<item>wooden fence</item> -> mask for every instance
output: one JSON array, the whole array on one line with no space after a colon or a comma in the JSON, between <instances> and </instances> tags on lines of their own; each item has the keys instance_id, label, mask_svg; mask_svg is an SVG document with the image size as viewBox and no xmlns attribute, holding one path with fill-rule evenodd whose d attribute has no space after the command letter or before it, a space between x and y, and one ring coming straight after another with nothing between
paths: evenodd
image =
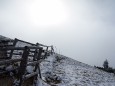
<instances>
[{"instance_id":1,"label":"wooden fence","mask_svg":"<svg viewBox=\"0 0 115 86\"><path fill-rule=\"evenodd\" d=\"M0 78L2 78L3 80L4 75L7 75L12 78L10 82L12 82L8 85L0 85L1 86L27 86L24 83L31 78L32 78L32 84L31 86L35 84L35 81L37 81L37 77L42 78L40 67L40 62L42 62L48 55L53 53L54 49L53 51L53 46L48 46L38 43L35 44L21 40L15 38L15 40L11 41L11 40L7 42L10 42L10 44L7 43L0 45L0 52L5 52L5 54L8 54L0 57ZM31 46L17 47L16 45L18 41L25 43L32 45ZM28 66L32 66L34 68L32 72L30 73L28 73L27 69L26 71L27 67ZM49 49L50 47L50 51ZM2 81L1 79L0 81Z\"/></svg>"}]
</instances>

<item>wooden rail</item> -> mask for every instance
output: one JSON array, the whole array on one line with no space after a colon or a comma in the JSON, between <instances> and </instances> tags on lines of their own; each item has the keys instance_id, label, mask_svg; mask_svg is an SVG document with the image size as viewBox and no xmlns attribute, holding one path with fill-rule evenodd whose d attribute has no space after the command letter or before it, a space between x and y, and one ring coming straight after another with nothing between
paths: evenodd
<instances>
[{"instance_id":1,"label":"wooden rail","mask_svg":"<svg viewBox=\"0 0 115 86\"><path fill-rule=\"evenodd\" d=\"M31 45L36 46L36 44L28 42L15 38L17 40L21 42L26 43ZM39 43L36 43L40 46L47 47L52 47L50 46L44 45Z\"/></svg>"},{"instance_id":2,"label":"wooden rail","mask_svg":"<svg viewBox=\"0 0 115 86\"><path fill-rule=\"evenodd\" d=\"M23 60L21 59L8 59L10 60L6 60L0 61L0 65L4 65L9 64Z\"/></svg>"},{"instance_id":3,"label":"wooden rail","mask_svg":"<svg viewBox=\"0 0 115 86\"><path fill-rule=\"evenodd\" d=\"M3 48L0 48L0 50L24 50L26 48L22 47L7 47ZM43 47L33 46L28 46L29 49L39 49Z\"/></svg>"},{"instance_id":4,"label":"wooden rail","mask_svg":"<svg viewBox=\"0 0 115 86\"><path fill-rule=\"evenodd\" d=\"M25 81L27 79L38 74L40 72L34 72L30 74L27 74L24 78Z\"/></svg>"}]
</instances>

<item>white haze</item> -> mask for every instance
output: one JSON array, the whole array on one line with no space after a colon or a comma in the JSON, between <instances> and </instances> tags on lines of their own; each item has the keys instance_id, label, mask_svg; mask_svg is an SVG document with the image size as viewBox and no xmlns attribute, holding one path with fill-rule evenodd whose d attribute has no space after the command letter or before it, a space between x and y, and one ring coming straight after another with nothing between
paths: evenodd
<instances>
[{"instance_id":1,"label":"white haze","mask_svg":"<svg viewBox=\"0 0 115 86\"><path fill-rule=\"evenodd\" d=\"M104 60L108 58L109 64L110 66L115 67L115 61L114 63L115 57L115 39L114 41L115 33L115 23L115 19L114 14L115 16L115 10L114 12L115 4L114 6L115 1L113 0L1 0L0 3L0 34L11 38L17 38L31 42L35 43L38 42L49 45L53 45L57 47L55 47L56 52L57 52L75 59L82 62L92 65L95 65L102 66Z\"/></svg>"}]
</instances>

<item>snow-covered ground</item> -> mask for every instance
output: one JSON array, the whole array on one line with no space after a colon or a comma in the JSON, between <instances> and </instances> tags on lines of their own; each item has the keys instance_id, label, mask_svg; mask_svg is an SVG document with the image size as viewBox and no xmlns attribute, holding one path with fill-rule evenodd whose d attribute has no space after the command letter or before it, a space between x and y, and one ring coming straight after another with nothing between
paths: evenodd
<instances>
[{"instance_id":1,"label":"snow-covered ground","mask_svg":"<svg viewBox=\"0 0 115 86\"><path fill-rule=\"evenodd\" d=\"M52 85L53 86L115 86L115 78L114 74L105 72L93 67L83 63L77 61L67 57L57 54L50 56L46 59L47 60L41 63L41 67L42 77L45 82L46 78L45 77L49 76L53 78L56 76L56 77L60 78L61 82L56 84L57 83L49 82L50 86Z\"/></svg>"},{"instance_id":2,"label":"snow-covered ground","mask_svg":"<svg viewBox=\"0 0 115 86\"><path fill-rule=\"evenodd\" d=\"M37 81L38 86L115 86L115 75L110 73L108 73L98 69L91 66L77 61L72 59L58 54L54 54L54 55L47 57L47 59L46 60L42 62L40 68L41 66L42 79L44 80L41 80ZM27 46L31 46L31 45L24 43L18 42L16 46L21 47ZM27 69L27 70L30 74L33 70L31 66L28 66ZM9 70L13 67L11 66L10 66L5 69L8 70ZM20 57L13 56L13 58L18 58ZM0 36L0 38L6 39L4 37ZM48 83L48 84L46 83L47 81Z\"/></svg>"}]
</instances>

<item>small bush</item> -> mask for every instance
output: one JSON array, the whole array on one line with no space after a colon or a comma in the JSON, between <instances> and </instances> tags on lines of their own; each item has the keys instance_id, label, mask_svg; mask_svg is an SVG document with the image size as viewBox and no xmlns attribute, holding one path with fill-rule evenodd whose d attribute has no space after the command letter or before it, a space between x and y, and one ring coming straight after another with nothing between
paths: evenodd
<instances>
[{"instance_id":1,"label":"small bush","mask_svg":"<svg viewBox=\"0 0 115 86\"><path fill-rule=\"evenodd\" d=\"M114 73L115 75L115 69L114 69L110 67L106 69L102 67L94 66L95 67L106 72L110 73Z\"/></svg>"},{"instance_id":2,"label":"small bush","mask_svg":"<svg viewBox=\"0 0 115 86\"><path fill-rule=\"evenodd\" d=\"M56 56L56 61L60 62L60 61L64 59L63 57Z\"/></svg>"},{"instance_id":3,"label":"small bush","mask_svg":"<svg viewBox=\"0 0 115 86\"><path fill-rule=\"evenodd\" d=\"M60 77L55 74L54 76L51 72L46 72L46 76L45 79L47 83L52 84L50 83L58 84L56 83L61 83L61 81L62 81Z\"/></svg>"}]
</instances>

